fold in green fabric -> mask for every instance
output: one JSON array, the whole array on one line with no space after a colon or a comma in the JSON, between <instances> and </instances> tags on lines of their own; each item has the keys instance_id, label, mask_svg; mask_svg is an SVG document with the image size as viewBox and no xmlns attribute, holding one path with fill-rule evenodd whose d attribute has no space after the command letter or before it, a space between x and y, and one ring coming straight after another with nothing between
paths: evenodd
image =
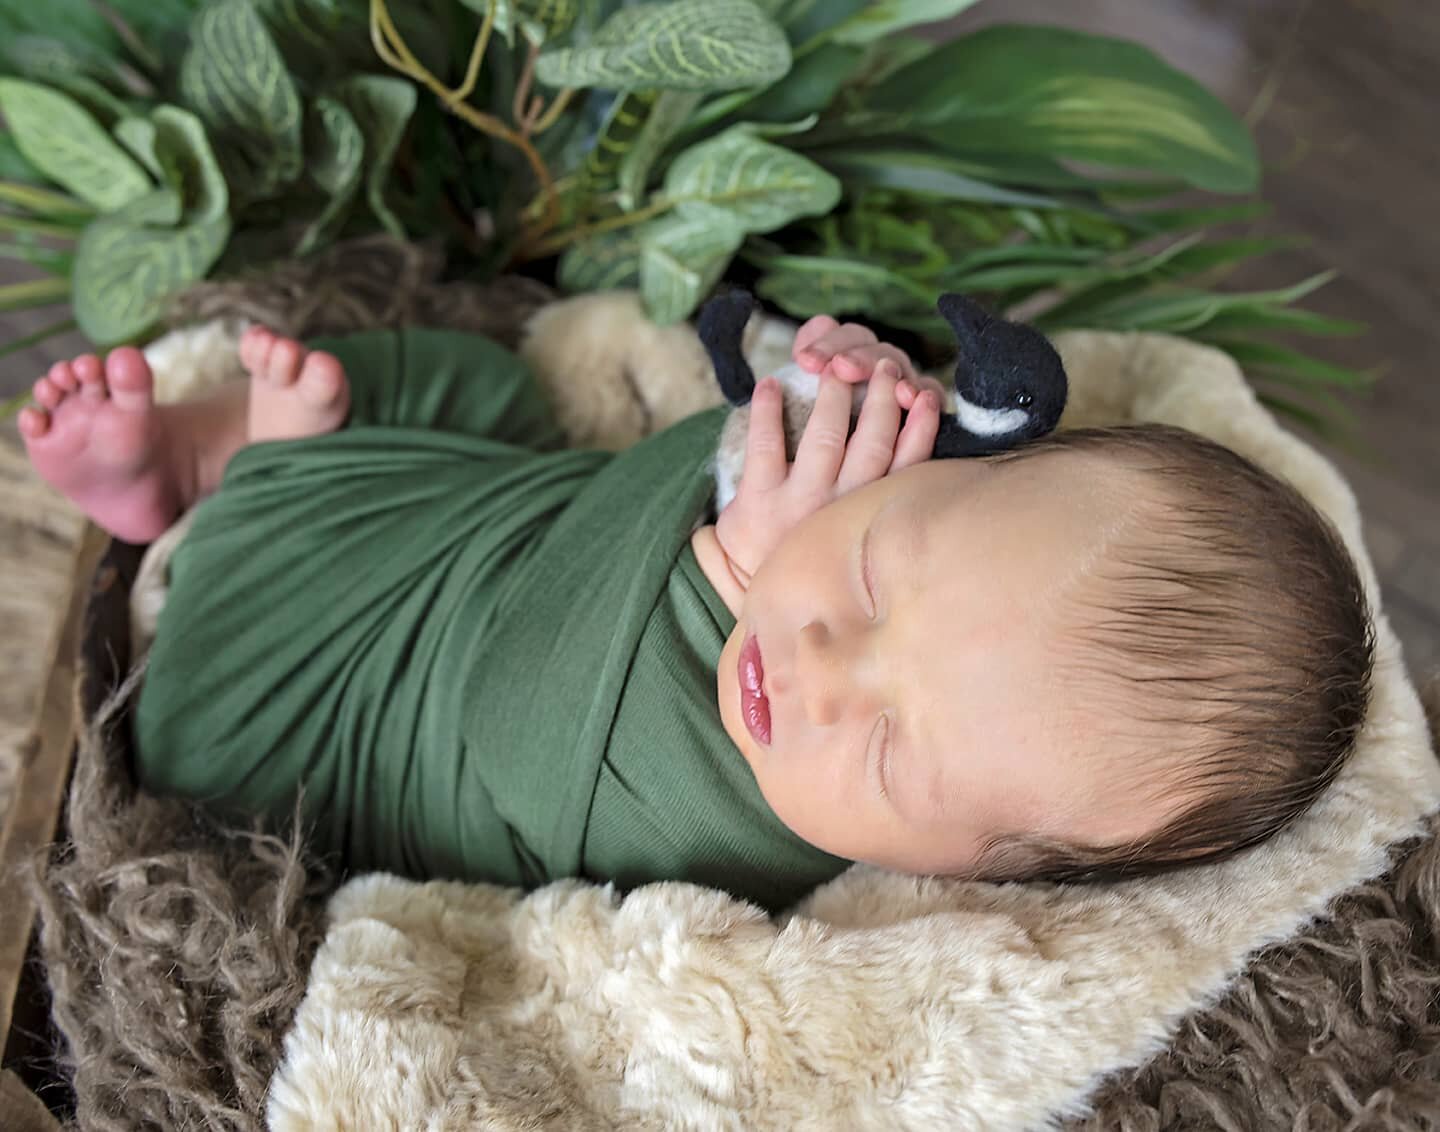
<instances>
[{"instance_id":1,"label":"fold in green fabric","mask_svg":"<svg viewBox=\"0 0 1440 1132\"><path fill-rule=\"evenodd\" d=\"M149 788L198 798L230 816L289 817L299 788L314 841L347 868L528 886L571 875L631 886L666 878L714 885L772 909L785 906L847 865L797 839L768 810L743 759L724 732L715 700L715 664L734 621L697 567L688 537L706 517L712 492L711 464L725 409L701 412L617 454L571 449L520 359L486 338L414 329L312 343L339 356L352 382L352 409L345 428L325 436L252 445L237 454L171 561L171 584L135 718L140 778Z\"/></svg>"}]
</instances>

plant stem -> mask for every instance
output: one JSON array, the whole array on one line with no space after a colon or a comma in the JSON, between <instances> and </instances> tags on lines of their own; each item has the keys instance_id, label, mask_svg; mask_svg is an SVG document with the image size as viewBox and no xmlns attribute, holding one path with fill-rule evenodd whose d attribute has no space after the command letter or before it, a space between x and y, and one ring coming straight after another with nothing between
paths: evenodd
<instances>
[{"instance_id":1,"label":"plant stem","mask_svg":"<svg viewBox=\"0 0 1440 1132\"><path fill-rule=\"evenodd\" d=\"M78 239L80 233L73 228L31 220L3 213L0 213L0 231L10 231L26 233L37 236L44 236L72 241Z\"/></svg>"},{"instance_id":2,"label":"plant stem","mask_svg":"<svg viewBox=\"0 0 1440 1132\"><path fill-rule=\"evenodd\" d=\"M673 207L674 202L663 196L657 196L643 208L572 229L520 249L517 256L521 261L543 257L589 237L637 224Z\"/></svg>"},{"instance_id":3,"label":"plant stem","mask_svg":"<svg viewBox=\"0 0 1440 1132\"><path fill-rule=\"evenodd\" d=\"M481 30L476 39L461 86L452 93L451 102L456 103L463 102L473 90L477 80L480 66L491 35L497 8L494 0L487 3Z\"/></svg>"},{"instance_id":4,"label":"plant stem","mask_svg":"<svg viewBox=\"0 0 1440 1132\"><path fill-rule=\"evenodd\" d=\"M508 127L498 119L454 98L455 92L445 87L410 51L393 23L384 0L371 0L370 25L372 42L380 58L388 65L430 89L450 111L480 131L519 147L539 182L540 196L546 200L546 213L531 239L554 225L557 208L549 193L552 180L548 169L536 150L525 137ZM495 0L489 0L487 17L495 5Z\"/></svg>"},{"instance_id":5,"label":"plant stem","mask_svg":"<svg viewBox=\"0 0 1440 1132\"><path fill-rule=\"evenodd\" d=\"M55 214L67 215L87 219L93 215L93 209L66 195L37 187L14 182L0 181L0 201L27 209L54 219Z\"/></svg>"},{"instance_id":6,"label":"plant stem","mask_svg":"<svg viewBox=\"0 0 1440 1132\"><path fill-rule=\"evenodd\" d=\"M70 295L71 287L69 278L46 278L0 287L0 311L23 309L42 306L63 301Z\"/></svg>"}]
</instances>

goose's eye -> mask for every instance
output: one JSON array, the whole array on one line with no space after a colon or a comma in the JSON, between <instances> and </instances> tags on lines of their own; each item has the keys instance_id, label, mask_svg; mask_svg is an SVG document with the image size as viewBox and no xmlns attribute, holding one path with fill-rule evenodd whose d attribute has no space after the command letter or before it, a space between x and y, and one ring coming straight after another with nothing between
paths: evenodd
<instances>
[{"instance_id":1,"label":"goose's eye","mask_svg":"<svg viewBox=\"0 0 1440 1132\"><path fill-rule=\"evenodd\" d=\"M1029 392L1021 392L1016 395L1014 399L1015 404L1021 408L1028 408L1033 402L1034 398Z\"/></svg>"}]
</instances>

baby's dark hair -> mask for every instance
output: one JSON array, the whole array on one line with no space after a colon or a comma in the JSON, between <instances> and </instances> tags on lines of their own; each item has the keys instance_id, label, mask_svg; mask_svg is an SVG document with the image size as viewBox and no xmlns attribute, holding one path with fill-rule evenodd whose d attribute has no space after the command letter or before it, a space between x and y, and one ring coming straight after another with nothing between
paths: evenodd
<instances>
[{"instance_id":1,"label":"baby's dark hair","mask_svg":"<svg viewBox=\"0 0 1440 1132\"><path fill-rule=\"evenodd\" d=\"M1351 752L1368 706L1375 636L1356 566L1334 528L1297 490L1229 449L1181 428L1150 424L1063 431L993 460L1031 460L1062 452L1099 454L1140 475L1141 493L1152 500L1103 552L1078 600L1082 615L1058 674L1090 695L1121 687L1135 693L1147 721L1180 736L1174 751L1158 751L1148 770L1189 801L1156 831L1120 844L1087 846L1027 833L1002 834L988 842L967 877L988 880L1089 881L1127 879L1223 858L1272 836L1307 810L1337 775Z\"/></svg>"}]
</instances>

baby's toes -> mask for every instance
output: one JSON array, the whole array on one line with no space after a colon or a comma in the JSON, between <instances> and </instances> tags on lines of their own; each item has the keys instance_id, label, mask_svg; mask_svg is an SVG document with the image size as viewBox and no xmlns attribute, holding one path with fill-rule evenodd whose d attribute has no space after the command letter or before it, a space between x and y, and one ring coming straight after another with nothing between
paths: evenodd
<instances>
[{"instance_id":1,"label":"baby's toes","mask_svg":"<svg viewBox=\"0 0 1440 1132\"><path fill-rule=\"evenodd\" d=\"M18 416L18 427L21 434L26 440L33 441L40 439L48 432L50 420L49 414L43 409L38 409L31 407L22 408Z\"/></svg>"},{"instance_id":2,"label":"baby's toes","mask_svg":"<svg viewBox=\"0 0 1440 1132\"><path fill-rule=\"evenodd\" d=\"M81 395L95 399L104 398L108 395L104 381L101 360L95 355L84 355L74 360L72 365L73 371L79 380Z\"/></svg>"},{"instance_id":3,"label":"baby's toes","mask_svg":"<svg viewBox=\"0 0 1440 1132\"><path fill-rule=\"evenodd\" d=\"M32 388L32 395L35 401L48 410L55 410L65 394L48 376L37 379Z\"/></svg>"},{"instance_id":4,"label":"baby's toes","mask_svg":"<svg viewBox=\"0 0 1440 1132\"><path fill-rule=\"evenodd\" d=\"M267 328L258 324L253 324L245 331L240 340L239 347L239 357L244 368L251 374L260 374L264 369L269 351L275 340L275 335Z\"/></svg>"},{"instance_id":5,"label":"baby's toes","mask_svg":"<svg viewBox=\"0 0 1440 1132\"><path fill-rule=\"evenodd\" d=\"M343 368L339 360L332 355L321 352L314 352L306 356L298 378L298 390L304 402L318 408L330 406L343 394L346 383Z\"/></svg>"},{"instance_id":6,"label":"baby's toes","mask_svg":"<svg viewBox=\"0 0 1440 1132\"><path fill-rule=\"evenodd\" d=\"M117 408L127 412L137 412L147 410L153 402L153 377L149 366L141 352L133 347L124 347L111 352L106 361L106 375L111 397Z\"/></svg>"},{"instance_id":7,"label":"baby's toes","mask_svg":"<svg viewBox=\"0 0 1440 1132\"><path fill-rule=\"evenodd\" d=\"M304 348L293 339L277 338L270 350L268 359L262 373L265 378L274 383L286 386L292 385L297 380L305 354Z\"/></svg>"},{"instance_id":8,"label":"baby's toes","mask_svg":"<svg viewBox=\"0 0 1440 1132\"><path fill-rule=\"evenodd\" d=\"M53 384L66 393L73 393L77 391L79 383L71 364L68 360L61 360L52 366L47 375Z\"/></svg>"}]
</instances>

